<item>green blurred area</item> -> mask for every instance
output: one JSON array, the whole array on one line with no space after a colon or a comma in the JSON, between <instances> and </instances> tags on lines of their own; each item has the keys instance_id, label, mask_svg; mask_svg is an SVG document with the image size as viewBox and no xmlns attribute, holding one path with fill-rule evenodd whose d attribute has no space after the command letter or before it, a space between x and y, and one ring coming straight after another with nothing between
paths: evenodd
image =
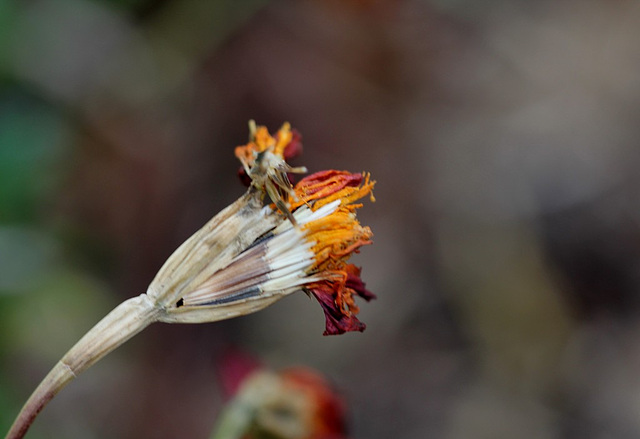
<instances>
[{"instance_id":1,"label":"green blurred area","mask_svg":"<svg viewBox=\"0 0 640 439\"><path fill-rule=\"evenodd\" d=\"M22 93L14 87L5 86L5 90L0 93L0 207L0 222L5 223L33 223L47 220L47 208L52 209L58 192L62 186L61 181L68 170L68 162L71 157L72 143L72 130L69 123L60 109Z\"/></svg>"}]
</instances>

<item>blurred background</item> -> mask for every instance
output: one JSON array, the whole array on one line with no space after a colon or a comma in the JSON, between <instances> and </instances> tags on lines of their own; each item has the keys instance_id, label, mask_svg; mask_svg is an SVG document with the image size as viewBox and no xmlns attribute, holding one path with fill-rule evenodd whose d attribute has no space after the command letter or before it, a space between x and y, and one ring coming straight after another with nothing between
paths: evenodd
<instances>
[{"instance_id":1,"label":"blurred background","mask_svg":"<svg viewBox=\"0 0 640 439\"><path fill-rule=\"evenodd\" d=\"M362 208L361 221L374 229L375 242L354 259L378 300L362 306L360 318L369 325L365 333L323 338L324 320L320 307L300 292L259 313L230 321L201 325L154 325L85 373L46 408L29 432L31 438L207 438L224 403L218 366L229 350L245 352L274 370L299 364L315 368L339 390L348 408L348 437L365 439L640 438L640 21L640 3L634 0L250 0L1 0L0 5L0 430L6 431L23 402L48 370L89 328L123 299L142 293L163 262L182 241L242 193L232 148L247 141L249 118L276 130L285 120L302 133L306 152L294 162L315 171L329 168L370 171L377 181L376 202Z\"/></svg>"}]
</instances>

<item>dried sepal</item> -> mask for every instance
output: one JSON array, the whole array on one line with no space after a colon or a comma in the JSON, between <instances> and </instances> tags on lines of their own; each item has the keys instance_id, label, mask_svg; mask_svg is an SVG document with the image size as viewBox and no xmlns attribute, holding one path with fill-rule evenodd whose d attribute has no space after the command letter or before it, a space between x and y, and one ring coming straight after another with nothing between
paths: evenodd
<instances>
[{"instance_id":1,"label":"dried sepal","mask_svg":"<svg viewBox=\"0 0 640 439\"><path fill-rule=\"evenodd\" d=\"M186 300L189 295L198 290L216 273L224 271L234 258L252 244L255 240L282 220L282 216L263 206L262 193L251 187L245 195L217 215L176 250L165 263L149 286L147 293L158 305L162 310L159 316L159 321L170 322L199 323L221 320L256 311L271 303L271 301L247 304L245 299L239 297L234 300L225 300L217 303L199 304L196 311Z\"/></svg>"}]
</instances>

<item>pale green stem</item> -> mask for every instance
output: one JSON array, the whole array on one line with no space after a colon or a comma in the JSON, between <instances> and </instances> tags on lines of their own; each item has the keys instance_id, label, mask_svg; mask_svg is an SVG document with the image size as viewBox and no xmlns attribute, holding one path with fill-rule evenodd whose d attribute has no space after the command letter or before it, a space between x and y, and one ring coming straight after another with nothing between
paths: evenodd
<instances>
[{"instance_id":1,"label":"pale green stem","mask_svg":"<svg viewBox=\"0 0 640 439\"><path fill-rule=\"evenodd\" d=\"M250 404L245 404L239 401L227 405L218 417L219 421L209 439L241 439L247 434L255 417L256 408Z\"/></svg>"}]
</instances>

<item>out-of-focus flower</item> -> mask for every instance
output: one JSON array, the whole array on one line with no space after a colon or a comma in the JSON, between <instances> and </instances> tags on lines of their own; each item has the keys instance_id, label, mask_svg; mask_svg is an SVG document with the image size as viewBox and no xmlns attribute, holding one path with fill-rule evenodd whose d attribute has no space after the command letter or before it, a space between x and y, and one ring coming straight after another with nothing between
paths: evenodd
<instances>
[{"instance_id":1,"label":"out-of-focus flower","mask_svg":"<svg viewBox=\"0 0 640 439\"><path fill-rule=\"evenodd\" d=\"M32 395L6 438L20 438L38 413L55 394L80 373L153 322L188 323L212 322L258 311L285 296L299 290L306 291L319 301L325 313L326 325L325 335L364 330L364 325L354 316L359 312L353 297L360 296L367 300L375 297L365 287L360 277L360 269L346 262L361 246L371 244L372 230L360 225L356 217L357 201L371 194L374 184L368 174L354 174L344 171L324 171L310 175L293 186L287 174L306 172L306 168L294 168L287 164L286 157L301 150L299 139L286 123L273 138L264 127L257 127L252 122L250 143L236 148L236 154L251 182L248 191L234 203L222 211L180 246L163 265L145 293L122 303L93 328L63 357Z\"/></svg>"},{"instance_id":2,"label":"out-of-focus flower","mask_svg":"<svg viewBox=\"0 0 640 439\"><path fill-rule=\"evenodd\" d=\"M346 407L343 400L333 387L320 375L311 369L300 367L286 369L280 372L274 372L260 367L251 362L254 367L249 369L238 386L232 398L225 406L218 420L211 439L346 439L345 424ZM237 367L237 357L233 363Z\"/></svg>"}]
</instances>

